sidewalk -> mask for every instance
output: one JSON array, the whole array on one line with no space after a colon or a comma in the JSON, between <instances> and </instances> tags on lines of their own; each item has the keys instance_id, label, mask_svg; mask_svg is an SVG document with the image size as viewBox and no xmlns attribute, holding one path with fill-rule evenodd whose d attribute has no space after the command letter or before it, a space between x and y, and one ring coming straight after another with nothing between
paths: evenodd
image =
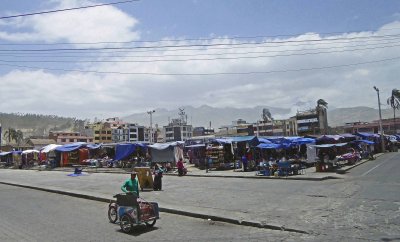
<instances>
[{"instance_id":1,"label":"sidewalk","mask_svg":"<svg viewBox=\"0 0 400 242\"><path fill-rule=\"evenodd\" d=\"M328 172L316 172L315 167L306 168L302 174L285 176L268 176L256 175L256 171L243 172L243 171L238 169L234 170L209 170L208 172L199 169L193 165L185 165L188 171L187 176L200 177L209 177L232 178L240 178L263 179L293 180L297 180L320 181L330 179L340 179L344 177L340 174L345 174L349 170L368 161L369 160L363 160L353 165L349 166L344 166L339 168L334 171ZM84 171L90 173L104 173L125 174L133 170L130 168L102 168L84 167ZM75 168L69 167L65 167L61 168L55 168L50 171L56 171L73 172ZM171 171L173 172L164 173L164 175L169 176L178 176L177 171ZM382 154L378 154L374 157L378 157ZM36 170L39 168L32 168L32 170Z\"/></svg>"}]
</instances>

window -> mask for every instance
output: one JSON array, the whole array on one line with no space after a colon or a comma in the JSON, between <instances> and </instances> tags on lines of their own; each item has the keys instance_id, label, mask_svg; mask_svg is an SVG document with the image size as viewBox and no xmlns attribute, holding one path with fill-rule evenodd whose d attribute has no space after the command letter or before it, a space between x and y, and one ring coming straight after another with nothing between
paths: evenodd
<instances>
[{"instance_id":1,"label":"window","mask_svg":"<svg viewBox=\"0 0 400 242\"><path fill-rule=\"evenodd\" d=\"M111 134L111 131L107 131L107 134Z\"/></svg>"},{"instance_id":2,"label":"window","mask_svg":"<svg viewBox=\"0 0 400 242\"><path fill-rule=\"evenodd\" d=\"M66 141L65 137L64 139L61 139L61 142L66 142Z\"/></svg>"},{"instance_id":3,"label":"window","mask_svg":"<svg viewBox=\"0 0 400 242\"><path fill-rule=\"evenodd\" d=\"M100 131L95 131L95 134L100 134Z\"/></svg>"}]
</instances>

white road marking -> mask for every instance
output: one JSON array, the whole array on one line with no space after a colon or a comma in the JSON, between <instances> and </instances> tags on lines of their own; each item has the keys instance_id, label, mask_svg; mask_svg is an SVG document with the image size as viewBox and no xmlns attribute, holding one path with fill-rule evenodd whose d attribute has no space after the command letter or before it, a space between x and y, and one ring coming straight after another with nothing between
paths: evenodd
<instances>
[{"instance_id":1,"label":"white road marking","mask_svg":"<svg viewBox=\"0 0 400 242\"><path fill-rule=\"evenodd\" d=\"M380 166L384 164L387 160L386 161L381 163L382 164L379 164L376 166L372 168L363 174L361 175L363 176L367 175L369 173Z\"/></svg>"}]
</instances>

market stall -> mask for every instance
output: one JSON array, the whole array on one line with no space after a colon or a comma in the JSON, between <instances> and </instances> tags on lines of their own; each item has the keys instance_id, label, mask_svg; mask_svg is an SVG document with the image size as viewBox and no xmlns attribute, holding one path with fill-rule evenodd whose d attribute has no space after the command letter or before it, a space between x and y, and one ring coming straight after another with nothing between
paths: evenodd
<instances>
[{"instance_id":1,"label":"market stall","mask_svg":"<svg viewBox=\"0 0 400 242\"><path fill-rule=\"evenodd\" d=\"M151 162L154 163L170 163L174 166L179 159L183 159L183 148L184 142L182 142L176 141L178 142L162 143L157 143L150 145L148 145L149 153L151 158Z\"/></svg>"},{"instance_id":2,"label":"market stall","mask_svg":"<svg viewBox=\"0 0 400 242\"><path fill-rule=\"evenodd\" d=\"M213 139L209 140L208 145L207 143L205 154L208 168L210 168L225 169L234 167L234 153L232 141L232 138L216 138L218 139Z\"/></svg>"},{"instance_id":3,"label":"market stall","mask_svg":"<svg viewBox=\"0 0 400 242\"><path fill-rule=\"evenodd\" d=\"M78 142L76 143L68 144L60 146L55 149L56 155L55 166L66 167L64 166L68 166L81 165L82 160L88 159L89 155L87 144L84 142Z\"/></svg>"},{"instance_id":4,"label":"market stall","mask_svg":"<svg viewBox=\"0 0 400 242\"><path fill-rule=\"evenodd\" d=\"M31 167L35 164L34 163L39 161L39 151L37 150L23 150L21 154L21 163L22 167Z\"/></svg>"}]
</instances>

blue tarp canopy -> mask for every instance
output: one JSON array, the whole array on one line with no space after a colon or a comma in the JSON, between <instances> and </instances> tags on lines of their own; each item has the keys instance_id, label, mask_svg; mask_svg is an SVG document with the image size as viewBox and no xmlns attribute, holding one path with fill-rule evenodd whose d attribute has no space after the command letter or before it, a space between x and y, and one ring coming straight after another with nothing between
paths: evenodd
<instances>
[{"instance_id":1,"label":"blue tarp canopy","mask_svg":"<svg viewBox=\"0 0 400 242\"><path fill-rule=\"evenodd\" d=\"M299 138L292 141L293 144L301 145L304 144L308 144L315 143L315 139L311 138Z\"/></svg>"},{"instance_id":2,"label":"blue tarp canopy","mask_svg":"<svg viewBox=\"0 0 400 242\"><path fill-rule=\"evenodd\" d=\"M375 144L375 142L367 140L355 140L357 141L353 141L357 143L362 143L366 144L371 145Z\"/></svg>"},{"instance_id":3,"label":"blue tarp canopy","mask_svg":"<svg viewBox=\"0 0 400 242\"><path fill-rule=\"evenodd\" d=\"M249 143L257 142L258 144L258 140L256 136L236 136L238 137L233 137L231 138L232 142L251 142Z\"/></svg>"},{"instance_id":4,"label":"blue tarp canopy","mask_svg":"<svg viewBox=\"0 0 400 242\"><path fill-rule=\"evenodd\" d=\"M185 143L181 141L175 141L177 142L161 143L157 143L150 145L148 145L148 147L153 149L160 150L164 150L169 148L170 147L174 147L179 145L183 145Z\"/></svg>"},{"instance_id":5,"label":"blue tarp canopy","mask_svg":"<svg viewBox=\"0 0 400 242\"><path fill-rule=\"evenodd\" d=\"M341 134L339 135L345 138L355 138L358 136L348 133L343 133L345 134Z\"/></svg>"},{"instance_id":6,"label":"blue tarp canopy","mask_svg":"<svg viewBox=\"0 0 400 242\"><path fill-rule=\"evenodd\" d=\"M226 138L218 138L214 139L210 139L210 141L208 142L213 143L226 144L230 144L232 143L232 139Z\"/></svg>"},{"instance_id":7,"label":"blue tarp canopy","mask_svg":"<svg viewBox=\"0 0 400 242\"><path fill-rule=\"evenodd\" d=\"M195 148L204 147L207 145L205 144L193 144L195 145L190 145L184 146L187 148Z\"/></svg>"},{"instance_id":8,"label":"blue tarp canopy","mask_svg":"<svg viewBox=\"0 0 400 242\"><path fill-rule=\"evenodd\" d=\"M341 147L347 145L347 143L340 143L336 144L328 144L314 145L314 147L319 148L324 148L337 147Z\"/></svg>"},{"instance_id":9,"label":"blue tarp canopy","mask_svg":"<svg viewBox=\"0 0 400 242\"><path fill-rule=\"evenodd\" d=\"M337 141L341 139L344 139L344 137L340 135L322 135L322 136L316 139L316 141Z\"/></svg>"},{"instance_id":10,"label":"blue tarp canopy","mask_svg":"<svg viewBox=\"0 0 400 242\"><path fill-rule=\"evenodd\" d=\"M379 138L380 136L381 135L371 133L361 132L357 132L356 135L364 139L371 138Z\"/></svg>"},{"instance_id":11,"label":"blue tarp canopy","mask_svg":"<svg viewBox=\"0 0 400 242\"><path fill-rule=\"evenodd\" d=\"M102 147L102 144L88 144L86 147L89 149L94 150L92 149L97 149Z\"/></svg>"},{"instance_id":12,"label":"blue tarp canopy","mask_svg":"<svg viewBox=\"0 0 400 242\"><path fill-rule=\"evenodd\" d=\"M68 144L57 147L55 150L61 152L68 152L77 150L83 147L86 147L87 143L83 142L75 142L77 143Z\"/></svg>"},{"instance_id":13,"label":"blue tarp canopy","mask_svg":"<svg viewBox=\"0 0 400 242\"><path fill-rule=\"evenodd\" d=\"M128 143L124 143L126 144L117 144L116 147L115 156L114 160L122 160L126 158L130 155L134 153L138 145L136 144Z\"/></svg>"},{"instance_id":14,"label":"blue tarp canopy","mask_svg":"<svg viewBox=\"0 0 400 242\"><path fill-rule=\"evenodd\" d=\"M258 138L259 142L262 143L273 143L271 141L266 138Z\"/></svg>"},{"instance_id":15,"label":"blue tarp canopy","mask_svg":"<svg viewBox=\"0 0 400 242\"><path fill-rule=\"evenodd\" d=\"M261 143L255 147L258 147L256 148L265 149L281 149L285 147L281 144L269 143Z\"/></svg>"}]
</instances>

